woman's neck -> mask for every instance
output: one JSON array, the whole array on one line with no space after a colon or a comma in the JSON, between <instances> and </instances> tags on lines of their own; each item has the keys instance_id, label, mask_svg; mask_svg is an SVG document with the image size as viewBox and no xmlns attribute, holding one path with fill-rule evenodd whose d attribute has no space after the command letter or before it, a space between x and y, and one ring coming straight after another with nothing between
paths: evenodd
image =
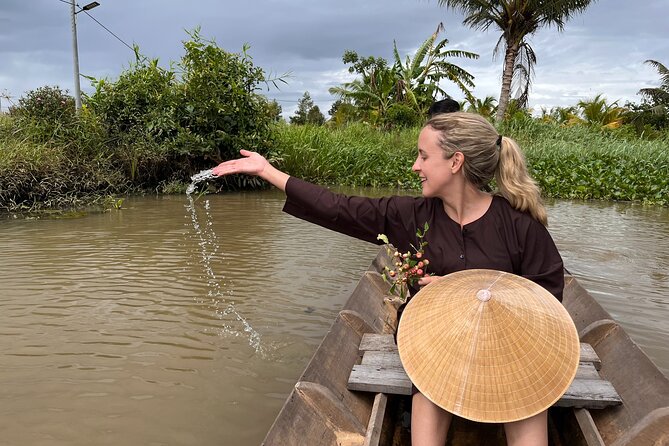
<instances>
[{"instance_id":1,"label":"woman's neck","mask_svg":"<svg viewBox=\"0 0 669 446\"><path fill-rule=\"evenodd\" d=\"M467 183L462 186L461 191L453 191L454 193L442 198L445 212L450 218L462 227L482 217L487 211L491 205L492 199L491 195Z\"/></svg>"}]
</instances>

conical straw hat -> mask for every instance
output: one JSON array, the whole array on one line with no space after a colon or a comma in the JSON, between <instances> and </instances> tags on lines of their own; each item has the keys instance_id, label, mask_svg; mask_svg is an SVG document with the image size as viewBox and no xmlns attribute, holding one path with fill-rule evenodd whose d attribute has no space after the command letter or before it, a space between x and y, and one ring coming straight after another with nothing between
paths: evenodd
<instances>
[{"instance_id":1,"label":"conical straw hat","mask_svg":"<svg viewBox=\"0 0 669 446\"><path fill-rule=\"evenodd\" d=\"M545 289L530 280L512 274L492 270L476 269L453 273L431 283L418 292L404 310L398 330L397 342L401 361L409 377L419 391L437 405L454 414L471 420L485 422L512 422L530 417L552 406L567 390L575 376L579 364L580 346L577 331L569 314L557 299Z\"/></svg>"}]
</instances>

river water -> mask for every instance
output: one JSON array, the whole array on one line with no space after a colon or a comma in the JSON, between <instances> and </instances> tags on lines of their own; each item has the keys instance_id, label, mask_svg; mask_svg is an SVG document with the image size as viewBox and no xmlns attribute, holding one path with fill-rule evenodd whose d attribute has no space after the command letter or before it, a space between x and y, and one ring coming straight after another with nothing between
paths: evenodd
<instances>
[{"instance_id":1,"label":"river water","mask_svg":"<svg viewBox=\"0 0 669 446\"><path fill-rule=\"evenodd\" d=\"M127 198L122 209L73 219L0 219L0 445L259 445L291 389L363 271L379 248L314 226L282 213L283 195L277 191L198 197L191 206L186 196ZM666 375L669 369L669 209L623 204L560 201L549 204L551 231L569 269L626 330Z\"/></svg>"}]
</instances>

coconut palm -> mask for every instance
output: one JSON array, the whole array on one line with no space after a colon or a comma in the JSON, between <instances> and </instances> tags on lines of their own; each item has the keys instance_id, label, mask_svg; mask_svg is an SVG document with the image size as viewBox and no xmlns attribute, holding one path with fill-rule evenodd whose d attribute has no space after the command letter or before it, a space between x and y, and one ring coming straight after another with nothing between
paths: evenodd
<instances>
[{"instance_id":1,"label":"coconut palm","mask_svg":"<svg viewBox=\"0 0 669 446\"><path fill-rule=\"evenodd\" d=\"M496 109L496 104L494 103L498 101L492 96L486 96L486 98L482 100L477 98L468 99L468 104L467 111L476 113L490 119L494 116Z\"/></svg>"},{"instance_id":2,"label":"coconut palm","mask_svg":"<svg viewBox=\"0 0 669 446\"><path fill-rule=\"evenodd\" d=\"M646 60L645 63L655 68L660 76L661 83L659 87L655 88L646 88L642 89L637 92L647 99L650 100L653 106L659 110L656 111L662 111L669 107L669 70L666 66L659 62L654 60Z\"/></svg>"},{"instance_id":3,"label":"coconut palm","mask_svg":"<svg viewBox=\"0 0 669 446\"><path fill-rule=\"evenodd\" d=\"M583 100L578 102L577 106L581 111L584 121L589 124L596 125L606 128L618 128L622 123L625 109L619 106L616 100L615 102L608 104L605 97L600 93L590 100Z\"/></svg>"},{"instance_id":4,"label":"coconut palm","mask_svg":"<svg viewBox=\"0 0 669 446\"><path fill-rule=\"evenodd\" d=\"M505 52L501 92L496 116L497 120L501 120L505 114L510 97L512 80L515 71L518 75L526 74L526 81L531 81L531 70L526 69L525 73L517 67L523 65L518 57L522 45L527 45L526 37L532 35L540 28L546 26L555 26L559 31L563 30L565 22L574 15L586 9L593 0L438 0L440 5L463 12L465 16L463 23L475 29L487 30L491 27L499 29L502 33L497 43L496 52L504 42ZM529 91L529 85L522 89Z\"/></svg>"}]
</instances>

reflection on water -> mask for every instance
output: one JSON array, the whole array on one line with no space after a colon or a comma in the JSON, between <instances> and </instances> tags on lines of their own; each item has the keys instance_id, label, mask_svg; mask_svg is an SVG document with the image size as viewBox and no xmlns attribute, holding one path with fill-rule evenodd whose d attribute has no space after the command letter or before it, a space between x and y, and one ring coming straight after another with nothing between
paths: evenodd
<instances>
[{"instance_id":1,"label":"reflection on water","mask_svg":"<svg viewBox=\"0 0 669 446\"><path fill-rule=\"evenodd\" d=\"M0 220L0 432L2 445L175 444L184 445L259 444L288 393L361 274L379 249L300 221L282 213L283 197L278 191L258 193L201 197L191 206L185 196L126 199L126 209L69 220ZM665 372L669 374L669 301L669 210L612 204L560 202L550 205L551 229L568 267Z\"/></svg>"}]
</instances>

